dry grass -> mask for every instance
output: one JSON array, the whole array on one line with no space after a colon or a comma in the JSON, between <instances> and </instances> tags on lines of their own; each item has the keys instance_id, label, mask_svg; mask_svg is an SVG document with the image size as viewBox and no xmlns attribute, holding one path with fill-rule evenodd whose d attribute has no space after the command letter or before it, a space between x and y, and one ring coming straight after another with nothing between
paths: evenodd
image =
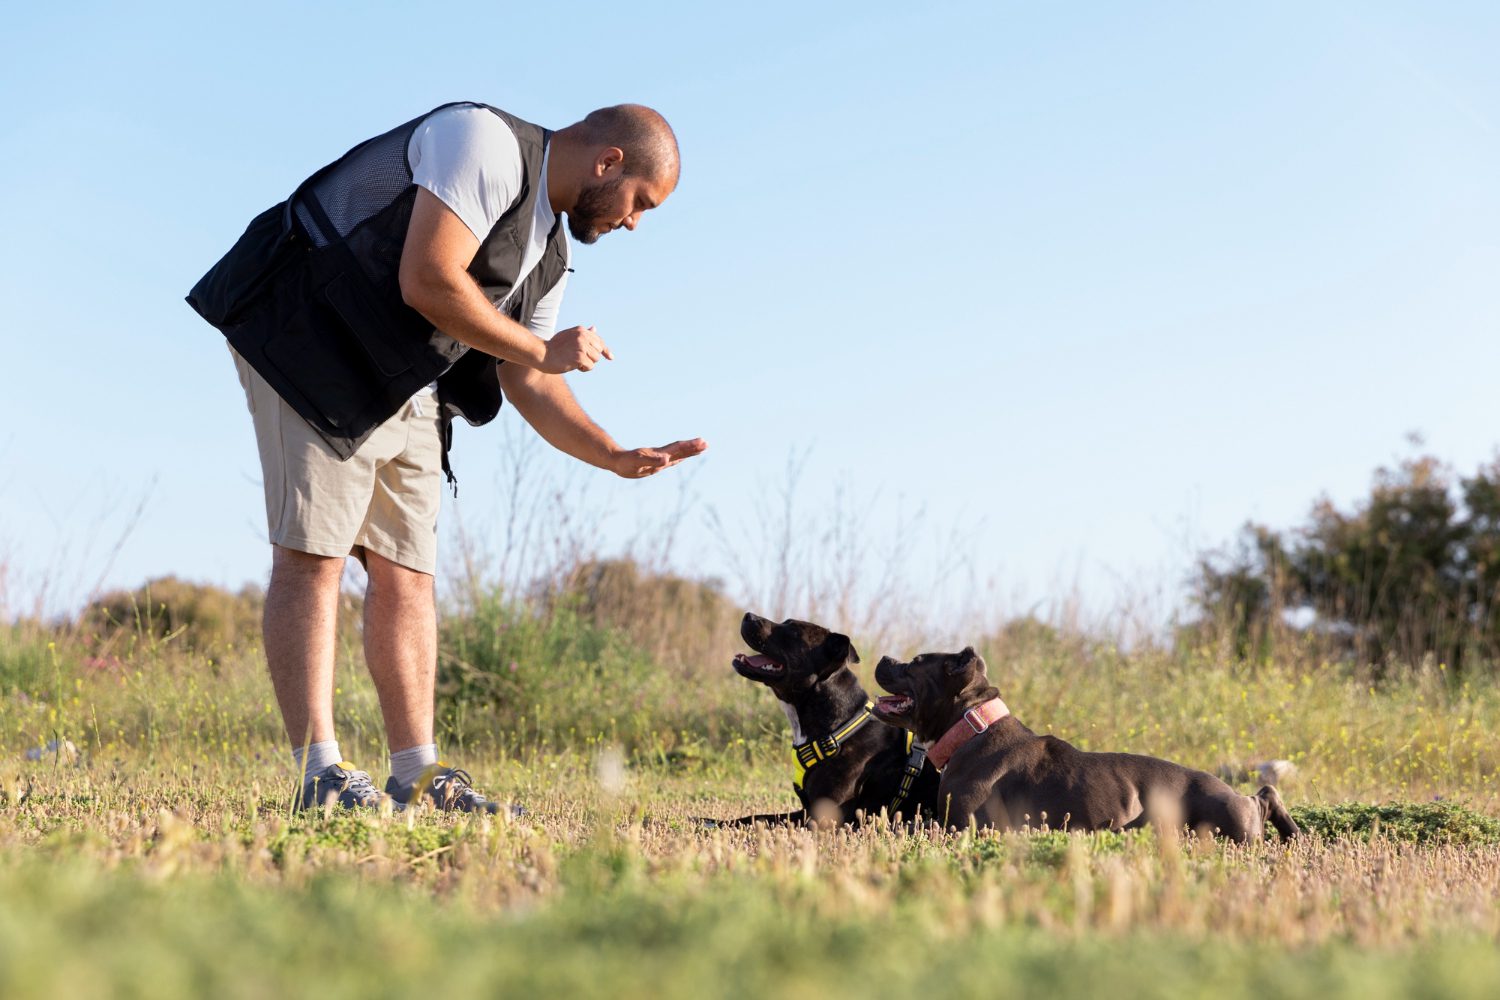
<instances>
[{"instance_id":1,"label":"dry grass","mask_svg":"<svg viewBox=\"0 0 1500 1000\"><path fill-rule=\"evenodd\" d=\"M0 768L0 994L41 995L69 991L252 996L274 989L388 996L418 987L564 990L604 996L753 995L812 987L836 995L904 995L927 986L971 992L986 982L1142 997L1177 991L1245 997L1271 987L1280 995L1405 995L1421 981L1430 995L1482 995L1500 981L1500 844L1447 845L1321 837L1243 847L1140 835L911 835L882 830L702 830L691 817L739 812L746 782L770 798L777 774L754 766L721 774L703 766L617 770L580 754L472 762L486 787L529 803L531 815L516 823L423 816L293 815L270 793L285 781L280 761L210 761L166 752L147 759Z\"/></svg>"},{"instance_id":2,"label":"dry grass","mask_svg":"<svg viewBox=\"0 0 1500 1000\"><path fill-rule=\"evenodd\" d=\"M242 635L189 644L180 629L112 633L103 647L83 631L20 623L0 628L0 996L399 996L415 991L642 997L991 995L1493 997L1500 985L1500 722L1500 683L1423 668L1377 684L1360 671L1303 659L1249 667L1201 651L1122 650L1110 642L1025 621L977 640L1006 699L1026 723L1088 747L1154 753L1205 768L1285 756L1300 770L1283 794L1315 834L1295 843L1242 846L1140 835L956 835L875 830L707 830L693 819L790 807L784 721L766 692L736 678L721 661L724 608L693 584L619 572L594 575L590 601L521 601L475 586L444 623L442 744L489 792L529 806L518 824L426 815L292 814L285 750L256 638ZM345 752L382 778L379 711L349 634L339 665L338 729ZM686 653L667 666L611 618L645 611L652 628ZM850 625L867 661L912 648ZM25 761L25 750L70 740L79 750ZM1385 810L1331 805L1352 801L1406 803Z\"/></svg>"}]
</instances>

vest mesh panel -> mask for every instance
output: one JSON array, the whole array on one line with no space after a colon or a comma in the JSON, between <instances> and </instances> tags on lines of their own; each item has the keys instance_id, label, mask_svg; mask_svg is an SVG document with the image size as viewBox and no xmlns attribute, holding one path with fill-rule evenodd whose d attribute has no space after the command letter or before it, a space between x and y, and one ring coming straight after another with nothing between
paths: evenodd
<instances>
[{"instance_id":1,"label":"vest mesh panel","mask_svg":"<svg viewBox=\"0 0 1500 1000\"><path fill-rule=\"evenodd\" d=\"M357 226L390 205L413 182L406 158L407 148L417 122L410 122L372 140L353 151L337 170L313 184L305 194L316 199L337 232L331 235L322 232L301 200L294 206L298 217L314 246L325 246L334 239L347 237Z\"/></svg>"}]
</instances>

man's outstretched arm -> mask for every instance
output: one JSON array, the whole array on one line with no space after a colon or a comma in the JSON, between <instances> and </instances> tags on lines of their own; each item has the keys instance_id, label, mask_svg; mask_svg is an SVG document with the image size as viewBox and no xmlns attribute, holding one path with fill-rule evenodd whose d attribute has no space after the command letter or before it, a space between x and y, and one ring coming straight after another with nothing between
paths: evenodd
<instances>
[{"instance_id":1,"label":"man's outstretched arm","mask_svg":"<svg viewBox=\"0 0 1500 1000\"><path fill-rule=\"evenodd\" d=\"M708 445L701 439L682 440L657 448L623 449L583 411L564 378L514 364L502 364L499 371L501 386L506 397L527 422L551 445L573 457L626 478L643 478L703 452Z\"/></svg>"}]
</instances>

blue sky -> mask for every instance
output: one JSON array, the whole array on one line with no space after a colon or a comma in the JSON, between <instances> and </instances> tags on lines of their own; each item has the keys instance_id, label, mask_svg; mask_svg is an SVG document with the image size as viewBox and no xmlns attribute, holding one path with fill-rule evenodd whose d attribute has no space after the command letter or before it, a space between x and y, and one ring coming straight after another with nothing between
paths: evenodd
<instances>
[{"instance_id":1,"label":"blue sky","mask_svg":"<svg viewBox=\"0 0 1500 1000\"><path fill-rule=\"evenodd\" d=\"M733 577L780 498L794 456L799 543L816 552L833 509L852 511L873 550L904 544L911 571L941 575L946 545L1017 611L1067 592L1102 610L1143 589L1172 597L1193 549L1226 541L1246 519L1294 524L1321 492L1347 503L1417 430L1431 451L1470 469L1500 444L1494 383L1500 367L1499 7L1459 3L678 5L104 4L10 10L0 44L0 183L9 194L0 262L7 375L0 441L0 546L14 609L39 592L64 605L100 582L131 584L165 573L230 584L263 578L268 561L251 423L221 339L181 298L256 213L354 143L447 100L480 99L557 127L602 104L638 100L663 110L680 135L684 167L679 191L639 227L576 251L562 324L595 323L620 360L572 381L589 412L629 446L702 435L712 448L690 473L627 484L530 450L526 469L566 495L533 511L504 507L519 427L461 429L455 459L464 488L444 520L497 552L507 520L572 517L566 528L602 553L650 543L673 524L671 561L685 572Z\"/></svg>"}]
</instances>

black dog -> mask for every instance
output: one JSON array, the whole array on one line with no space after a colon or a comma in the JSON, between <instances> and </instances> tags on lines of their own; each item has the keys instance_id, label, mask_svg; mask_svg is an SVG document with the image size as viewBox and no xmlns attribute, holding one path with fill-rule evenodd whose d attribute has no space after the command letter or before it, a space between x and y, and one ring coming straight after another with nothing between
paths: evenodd
<instances>
[{"instance_id":1,"label":"black dog","mask_svg":"<svg viewBox=\"0 0 1500 1000\"><path fill-rule=\"evenodd\" d=\"M1240 795L1218 777L1157 758L1133 754L1084 752L1053 736L1038 736L1010 714L987 677L984 660L970 647L957 654L927 653L906 664L884 657L874 672L877 682L893 695L879 699L874 712L882 722L915 732L917 739L930 743L929 760L941 773L938 813L953 828L976 825L1009 829L1046 824L1072 830L1129 829L1156 822L1215 833L1240 842L1263 838L1269 821L1283 839L1300 833L1273 786L1263 786L1255 796Z\"/></svg>"},{"instance_id":2,"label":"black dog","mask_svg":"<svg viewBox=\"0 0 1500 1000\"><path fill-rule=\"evenodd\" d=\"M844 824L877 816L883 808L892 819L899 813L909 821L919 813L931 817L937 793L938 775L925 761L925 752L904 732L874 723L870 700L849 665L860 660L848 637L808 622L789 620L776 624L753 614L745 614L740 634L757 655L738 654L732 663L738 674L769 687L781 704L793 729L794 787L804 807L791 813L751 815L727 822L740 826L755 823L799 823L835 810Z\"/></svg>"}]
</instances>

